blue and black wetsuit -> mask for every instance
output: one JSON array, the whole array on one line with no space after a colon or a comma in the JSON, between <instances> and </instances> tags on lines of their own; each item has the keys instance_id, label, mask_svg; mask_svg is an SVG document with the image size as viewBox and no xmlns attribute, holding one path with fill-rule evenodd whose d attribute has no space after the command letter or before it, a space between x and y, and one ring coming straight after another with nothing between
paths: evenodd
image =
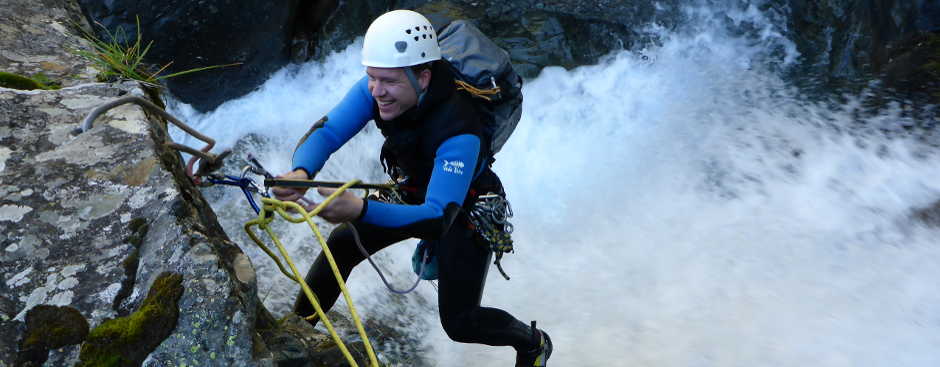
<instances>
[{"instance_id":1,"label":"blue and black wetsuit","mask_svg":"<svg viewBox=\"0 0 940 367\"><path fill-rule=\"evenodd\" d=\"M492 254L486 245L481 245L462 208L473 204L475 193L503 192L498 178L490 169L489 143L483 132L482 118L467 93L455 91L453 74L441 60L433 66L431 83L421 103L390 122L380 118L377 105L368 89L366 77L354 85L341 102L303 138L293 157L294 166L313 174L321 169L328 157L373 119L386 139L381 154L382 164L393 178L404 181L413 190L406 193L405 204L392 204L368 199L360 216L353 224L369 254L411 237L434 242L439 269L439 311L444 330L454 341L492 345L510 345L521 351L533 349L531 328L503 310L479 306ZM343 277L347 278L354 267L365 259L358 250L350 226L342 225L331 233L328 243ZM306 278L324 309L332 308L340 292L325 257L322 253L309 270ZM295 304L295 312L303 316L314 314L312 307L301 292Z\"/></svg>"}]
</instances>

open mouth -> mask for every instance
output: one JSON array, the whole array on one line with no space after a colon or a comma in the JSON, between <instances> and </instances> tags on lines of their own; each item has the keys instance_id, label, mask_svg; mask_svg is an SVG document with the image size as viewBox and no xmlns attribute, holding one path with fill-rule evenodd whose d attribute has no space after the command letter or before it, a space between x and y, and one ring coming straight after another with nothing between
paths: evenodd
<instances>
[{"instance_id":1,"label":"open mouth","mask_svg":"<svg viewBox=\"0 0 940 367\"><path fill-rule=\"evenodd\" d=\"M381 101L378 101L378 106L380 110L389 110L392 106L395 103L392 101L385 102Z\"/></svg>"}]
</instances>

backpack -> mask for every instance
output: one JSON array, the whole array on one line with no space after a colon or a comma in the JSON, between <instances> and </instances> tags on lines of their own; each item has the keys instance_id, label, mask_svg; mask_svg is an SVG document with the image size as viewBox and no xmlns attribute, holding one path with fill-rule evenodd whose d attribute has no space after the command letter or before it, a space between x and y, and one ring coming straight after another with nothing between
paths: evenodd
<instances>
[{"instance_id":1,"label":"backpack","mask_svg":"<svg viewBox=\"0 0 940 367\"><path fill-rule=\"evenodd\" d=\"M491 154L495 155L500 150L514 130L521 117L523 97L521 91L523 79L513 70L508 52L497 45L470 22L463 20L451 20L441 17L429 17L437 32L442 56L449 64L455 75L458 88L466 90L475 96L476 105L486 118L485 132L490 139Z\"/></svg>"}]
</instances>

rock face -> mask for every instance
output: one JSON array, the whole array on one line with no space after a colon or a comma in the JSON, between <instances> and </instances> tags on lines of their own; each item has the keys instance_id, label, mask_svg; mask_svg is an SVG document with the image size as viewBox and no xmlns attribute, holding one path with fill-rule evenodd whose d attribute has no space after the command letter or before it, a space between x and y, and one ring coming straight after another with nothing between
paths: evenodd
<instances>
[{"instance_id":1,"label":"rock face","mask_svg":"<svg viewBox=\"0 0 940 367\"><path fill-rule=\"evenodd\" d=\"M0 280L0 365L37 365L46 357L46 365L75 365L80 360L80 345L86 335L94 335L105 320L131 315L146 305L144 301L159 274L165 273L178 277L180 295L173 325L145 356L144 364L255 365L253 335L258 306L254 273L248 258L225 236L198 190L183 176L179 155L154 141L164 141L163 130L150 128L163 122L134 105L119 107L99 118L93 129L78 135L71 133L93 107L126 94L150 95L133 83L111 84L90 83L91 77L80 73L62 81L68 87L54 91L24 91L0 88ZM68 54L41 47L58 41L80 43L57 26L78 15L72 5L65 2L35 2L17 0L5 2L0 48L4 52L0 70L29 71L51 62L65 70L85 72L87 65ZM35 47L21 47L22 39L8 33L10 23L31 30ZM43 321L41 310L61 306L70 317L61 321ZM52 323L62 327L56 333L40 327ZM84 332L74 325L80 325L86 321Z\"/></svg>"},{"instance_id":2,"label":"rock face","mask_svg":"<svg viewBox=\"0 0 940 367\"><path fill-rule=\"evenodd\" d=\"M79 47L80 42L68 31L75 24L84 23L76 3L71 1L53 0L40 0L26 6L24 1L5 1L0 8L0 59L1 71L27 76L31 76L41 73L53 81L67 87L89 80L93 80L94 70L81 62L79 57L69 52L69 48Z\"/></svg>"},{"instance_id":3,"label":"rock face","mask_svg":"<svg viewBox=\"0 0 940 367\"><path fill-rule=\"evenodd\" d=\"M117 84L95 83L84 60L42 47L22 47L24 40L8 24L30 31L36 46L61 42L87 48L75 35L58 27L69 19L81 19L73 3L8 0L2 10L5 17L0 25L0 48L5 56L15 54L17 59L0 58L0 70L27 73L47 61L81 73L62 75L62 90L14 90L0 87L0 336L0 366L96 366L104 364L157 366L176 365L272 366L277 365L337 365L343 358L329 339L298 318L277 323L258 300L254 269L248 257L223 232L212 209L186 175L179 153L167 147L166 125L160 116L133 104L119 106L98 117L92 129L79 134L74 131L93 108L122 96L135 95L160 104L158 91L144 89L134 81Z\"/></svg>"},{"instance_id":4,"label":"rock face","mask_svg":"<svg viewBox=\"0 0 940 367\"><path fill-rule=\"evenodd\" d=\"M289 63L317 59L349 45L354 39L363 35L371 20L389 9L402 8L472 20L484 32L509 51L518 73L527 78L534 77L546 64L570 67L594 63L608 53L649 41L650 36L637 32L638 27L655 23L667 29L681 21L680 8L690 2L681 0L638 1L628 0L595 0L583 1L527 0L509 2L486 0L404 0L398 1L376 0L350 1L322 0L294 0L282 2L216 0L197 2L142 2L126 0L107 1L79 0L86 15L112 31L122 27L129 36L135 34L135 16L140 15L143 38L156 40L150 54L150 60L161 65L173 60L172 71L241 61L244 65L170 79L166 83L175 96L202 111L210 110L227 100L246 94L262 83L270 73ZM914 72L929 62L920 41L926 32L936 34L940 28L940 3L933 0L875 0L862 4L853 0L789 0L758 4L763 9L772 8L786 19L787 29L802 55L802 67L794 74L843 80L885 73L888 83L901 88L929 89L920 82L926 76L935 81L937 77Z\"/></svg>"},{"instance_id":5,"label":"rock face","mask_svg":"<svg viewBox=\"0 0 940 367\"><path fill-rule=\"evenodd\" d=\"M889 62L894 45L922 32L940 32L940 3L933 0L875 0L860 4L856 1L846 0L789 0L787 6L789 23L799 49L810 64L820 65L827 69L828 75L839 76L855 75L880 71Z\"/></svg>"},{"instance_id":6,"label":"rock face","mask_svg":"<svg viewBox=\"0 0 940 367\"><path fill-rule=\"evenodd\" d=\"M346 46L356 38L362 36L373 19L389 9L398 8L414 9L428 16L443 16L455 19L469 19L500 46L509 51L517 72L524 77L533 78L544 66L553 65L572 67L593 63L613 50L630 47L638 37L628 26L647 22L656 10L653 2L643 3L626 0L576 2L527 0L510 2L482 0L446 0L442 1L408 0L391 3L384 1L371 0L356 2L340 2L333 14L324 24L317 43L319 47L315 56L319 57ZM669 4L676 1L659 2Z\"/></svg>"},{"instance_id":7,"label":"rock face","mask_svg":"<svg viewBox=\"0 0 940 367\"><path fill-rule=\"evenodd\" d=\"M214 65L237 63L242 65L181 76L167 79L167 85L176 97L200 111L211 110L223 102L246 94L262 83L269 75L289 62L294 26L299 0L277 1L252 0L248 1L233 0L185 1L78 0L85 14L92 22L98 22L114 35L119 28L129 37L136 36L136 20L139 16L141 32L144 42L155 41L146 58L150 62L161 66L173 61L166 73ZM94 27L101 37L106 36L100 27Z\"/></svg>"},{"instance_id":8,"label":"rock face","mask_svg":"<svg viewBox=\"0 0 940 367\"><path fill-rule=\"evenodd\" d=\"M14 340L22 339L24 314L37 305L68 306L79 310L93 328L107 319L126 315L137 309L157 275L165 271L182 275L183 294L179 302L178 328L148 357L153 361L222 362L250 361L256 300L253 273L246 257L228 240L214 221L214 215L193 187L180 187L172 172L182 170L177 155L155 144L146 124L148 117L137 107L120 107L102 118L94 129L74 137L70 133L91 107L133 90L98 84L41 92L3 91L0 95L0 111L6 120L3 126L3 169L0 173L0 230L4 234L0 264L5 276L0 292L5 297L1 329ZM77 345L52 352L49 362L72 365L77 360ZM0 359L11 360L15 357L10 344L0 349Z\"/></svg>"}]
</instances>

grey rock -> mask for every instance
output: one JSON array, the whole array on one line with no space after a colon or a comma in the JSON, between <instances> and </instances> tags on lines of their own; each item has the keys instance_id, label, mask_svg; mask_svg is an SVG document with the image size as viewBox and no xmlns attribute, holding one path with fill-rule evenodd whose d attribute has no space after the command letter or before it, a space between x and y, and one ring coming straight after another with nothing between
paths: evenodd
<instances>
[{"instance_id":1,"label":"grey rock","mask_svg":"<svg viewBox=\"0 0 940 367\"><path fill-rule=\"evenodd\" d=\"M154 121L137 106L122 106L102 116L91 131L75 136L70 133L93 107L126 94L146 94L133 84L96 84L80 77L62 83L71 86L55 91L23 91L0 89L0 140L4 149L0 150L0 234L0 295L0 331L5 335L0 342L0 364L13 364L24 329L25 312L38 305L69 306L79 310L93 328L106 319L120 316L116 298L126 286L125 310L135 310L156 274L164 270L184 274L185 286L177 328L171 338L153 353L152 360L170 358L209 362L214 360L253 364L252 343L256 298L253 272L236 245L228 241L196 188L181 178L179 156L153 141L161 136L148 127ZM6 67L31 68L29 60L66 65L68 70L85 70L87 65L67 52L56 53L49 44L81 43L74 34L64 33L55 25L68 19L81 19L72 3L11 1L0 10L5 23L0 29L0 46L17 57L2 59ZM75 365L78 357L78 344L51 351L48 365ZM135 219L147 219L152 229L136 244L127 240L138 233L131 226ZM5 31L10 24L26 29L31 35L29 46ZM180 344L179 334L196 340L205 353L194 356L191 343ZM125 267L140 262L129 283Z\"/></svg>"},{"instance_id":2,"label":"grey rock","mask_svg":"<svg viewBox=\"0 0 940 367\"><path fill-rule=\"evenodd\" d=\"M228 239L201 193L185 175L180 155L164 146L165 128L153 129L162 122L136 105L123 105L100 116L90 130L76 135L72 133L88 112L102 103L126 95L153 96L135 83L104 84L78 79L70 86L54 91L21 91L0 88L0 284L0 366L15 364L26 331L25 314L37 305L68 306L77 310L93 329L109 319L128 316L140 308L157 276L165 272L181 274L183 287L175 329L143 361L144 366L199 365L273 366L277 358L257 329L257 324L267 325L267 330L277 330L277 324L258 300L254 267L238 246ZM18 13L1 12L10 22L32 30L38 46L31 48L8 42L6 28L0 26L0 46L17 60L43 59L68 65L71 70L85 70L84 61L64 54L45 55L41 45L60 40L61 32L38 13L51 14L60 19L76 19L78 10L71 3L8 1ZM75 365L80 357L80 344L71 344L50 351L46 365ZM305 363L318 363L315 354L307 353ZM74 42L77 35L63 35Z\"/></svg>"},{"instance_id":3,"label":"grey rock","mask_svg":"<svg viewBox=\"0 0 940 367\"><path fill-rule=\"evenodd\" d=\"M94 71L82 62L80 57L69 51L70 48L87 48L87 42L74 36L75 29L89 27L79 12L77 4L71 1L42 0L38 1L8 0L0 8L0 70L26 76L42 73L54 82L58 82L66 87L94 81Z\"/></svg>"}]
</instances>

